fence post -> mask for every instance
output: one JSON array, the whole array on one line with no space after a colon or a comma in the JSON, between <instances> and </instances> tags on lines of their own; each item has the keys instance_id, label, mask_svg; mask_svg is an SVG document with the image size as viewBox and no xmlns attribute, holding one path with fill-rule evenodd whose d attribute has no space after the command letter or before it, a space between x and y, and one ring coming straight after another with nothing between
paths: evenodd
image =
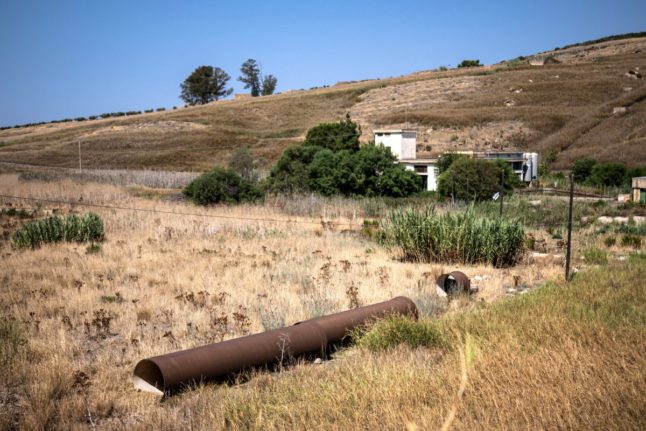
<instances>
[{"instance_id":1,"label":"fence post","mask_svg":"<svg viewBox=\"0 0 646 431\"><path fill-rule=\"evenodd\" d=\"M504 217L503 216L503 210L504 190L504 170L501 170L501 176L500 195L500 218Z\"/></svg>"},{"instance_id":2,"label":"fence post","mask_svg":"<svg viewBox=\"0 0 646 431\"><path fill-rule=\"evenodd\" d=\"M569 200L568 223L568 229L566 249L566 255L565 278L566 282L570 280L570 272L571 250L572 224L573 203L574 191L574 178L572 173L570 173L570 187Z\"/></svg>"}]
</instances>

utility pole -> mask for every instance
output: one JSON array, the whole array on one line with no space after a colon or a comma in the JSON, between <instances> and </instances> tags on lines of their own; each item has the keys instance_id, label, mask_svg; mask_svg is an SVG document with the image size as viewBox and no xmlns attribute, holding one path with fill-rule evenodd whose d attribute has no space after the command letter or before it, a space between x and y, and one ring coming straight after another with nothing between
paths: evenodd
<instances>
[{"instance_id":1,"label":"utility pole","mask_svg":"<svg viewBox=\"0 0 646 431\"><path fill-rule=\"evenodd\" d=\"M79 171L83 170L82 169L81 158L81 149L80 140L76 142L78 142L78 148L79 166Z\"/></svg>"},{"instance_id":2,"label":"utility pole","mask_svg":"<svg viewBox=\"0 0 646 431\"><path fill-rule=\"evenodd\" d=\"M504 190L504 170L501 170L501 175L500 194L500 218L504 217L503 216L503 210Z\"/></svg>"},{"instance_id":3,"label":"utility pole","mask_svg":"<svg viewBox=\"0 0 646 431\"><path fill-rule=\"evenodd\" d=\"M566 281L570 281L570 272L571 250L571 245L572 223L573 204L574 188L574 178L572 173L570 173L570 189L569 200L568 223L568 229L566 249L566 256L565 277Z\"/></svg>"}]
</instances>

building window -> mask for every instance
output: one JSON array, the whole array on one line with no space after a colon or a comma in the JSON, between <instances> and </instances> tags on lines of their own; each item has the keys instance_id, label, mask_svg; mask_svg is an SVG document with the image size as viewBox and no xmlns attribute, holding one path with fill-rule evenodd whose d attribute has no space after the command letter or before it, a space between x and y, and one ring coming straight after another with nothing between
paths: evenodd
<instances>
[{"instance_id":1,"label":"building window","mask_svg":"<svg viewBox=\"0 0 646 431\"><path fill-rule=\"evenodd\" d=\"M427 173L427 166L425 165L414 165L414 169L416 173Z\"/></svg>"}]
</instances>

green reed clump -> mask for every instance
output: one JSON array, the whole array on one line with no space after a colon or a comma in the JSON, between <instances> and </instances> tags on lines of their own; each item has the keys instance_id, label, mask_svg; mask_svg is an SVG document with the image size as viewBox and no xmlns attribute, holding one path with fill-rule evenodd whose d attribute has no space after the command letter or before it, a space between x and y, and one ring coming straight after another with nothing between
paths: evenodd
<instances>
[{"instance_id":1,"label":"green reed clump","mask_svg":"<svg viewBox=\"0 0 646 431\"><path fill-rule=\"evenodd\" d=\"M464 212L437 214L433 205L423 209L402 209L391 212L384 225L383 241L386 245L401 248L404 260L413 261L473 264L478 263L490 264L496 267L512 266L519 262L524 252L525 231L519 221L479 216L470 208Z\"/></svg>"},{"instance_id":2,"label":"green reed clump","mask_svg":"<svg viewBox=\"0 0 646 431\"><path fill-rule=\"evenodd\" d=\"M68 242L73 242L102 241L104 237L104 230L103 223L100 217L93 213L89 213L80 216L72 215L68 215L64 217L55 216L25 224L15 232L12 238L12 245L16 248L36 248L45 243Z\"/></svg>"}]
</instances>

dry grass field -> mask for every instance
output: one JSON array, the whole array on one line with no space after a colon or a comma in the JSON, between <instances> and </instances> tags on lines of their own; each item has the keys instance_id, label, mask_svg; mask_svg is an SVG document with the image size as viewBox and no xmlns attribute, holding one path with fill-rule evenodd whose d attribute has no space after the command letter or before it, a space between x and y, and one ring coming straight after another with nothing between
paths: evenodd
<instances>
[{"instance_id":1,"label":"dry grass field","mask_svg":"<svg viewBox=\"0 0 646 431\"><path fill-rule=\"evenodd\" d=\"M78 162L78 142L81 142L86 167L106 169L156 169L198 171L225 164L231 151L240 146L248 146L264 168L270 166L288 145L300 141L307 129L321 122L341 119L348 112L362 125L364 142L372 138L371 131L377 127L413 127L419 130L419 151L428 155L451 149L487 149L526 148L556 155L555 168L568 168L576 158L591 154L603 161L616 160L632 165L646 163L646 125L646 80L628 72L646 71L646 38L634 38L543 53L526 58L529 62L510 61L487 67L423 72L401 77L338 84L328 88L295 91L254 99L226 100L200 106L120 118L46 125L0 131L0 161L75 168ZM539 65L548 57L553 57L562 63ZM627 107L625 114L613 115L614 107Z\"/></svg>"},{"instance_id":2,"label":"dry grass field","mask_svg":"<svg viewBox=\"0 0 646 431\"><path fill-rule=\"evenodd\" d=\"M24 219L0 215L0 281L0 361L0 429L440 429L444 424L454 429L643 429L646 425L646 290L644 260L595 268L578 259L575 266L584 269L569 286L562 283L562 264L529 262L507 269L400 262L396 254L357 234L362 220L352 202L331 201L308 212L309 200L288 205L278 199L257 205L205 208L163 198L164 192L143 194L133 188L59 180L44 182L19 180L16 174L0 174L0 193L76 202L72 205L3 200L1 205L37 210L37 215L95 212L105 220L106 238L96 253L85 244L54 244L34 250L13 250L7 238ZM421 308L422 324L441 334L445 342L434 346L411 348L404 345L385 351L373 351L368 346L347 348L320 365L302 363L278 372L258 372L240 385L202 385L166 400L133 389L131 374L135 364L143 358L291 324L315 316L346 309L354 299L367 305L399 295L409 296ZM436 294L434 278L453 268L466 272L480 289L474 298L447 302ZM507 289L519 283L528 286L525 294L508 296ZM81 206L88 203L156 211L152 212ZM387 325L372 330L388 333Z\"/></svg>"}]
</instances>

